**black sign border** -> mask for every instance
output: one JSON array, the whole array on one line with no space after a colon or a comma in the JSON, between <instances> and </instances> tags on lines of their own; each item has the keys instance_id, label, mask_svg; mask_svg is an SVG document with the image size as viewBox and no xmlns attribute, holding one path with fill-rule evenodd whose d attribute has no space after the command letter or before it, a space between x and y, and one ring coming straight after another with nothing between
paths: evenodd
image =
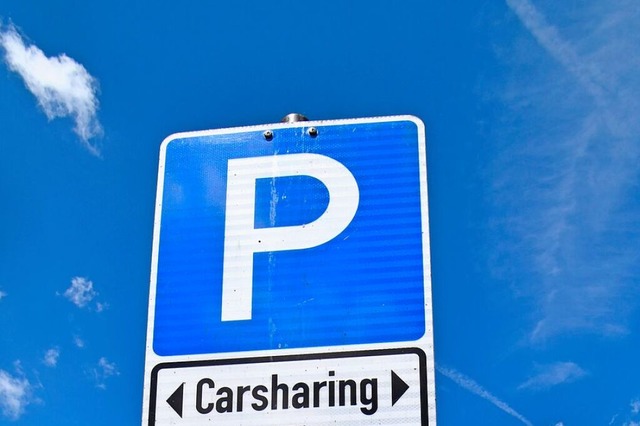
<instances>
[{"instance_id":1,"label":"black sign border","mask_svg":"<svg viewBox=\"0 0 640 426\"><path fill-rule=\"evenodd\" d=\"M421 416L421 424L425 426L429 425L428 416L428 400L426 356L422 349L413 347L399 348L345 352L336 352L271 356L225 359L190 361L185 361L161 363L155 366L152 371L151 376L149 410L149 426L155 426L157 394L157 380L159 371L163 369L174 368L183 368L209 366L283 362L288 361L313 360L343 358L392 355L403 354L413 354L418 355L420 369L419 373L420 381Z\"/></svg>"}]
</instances>

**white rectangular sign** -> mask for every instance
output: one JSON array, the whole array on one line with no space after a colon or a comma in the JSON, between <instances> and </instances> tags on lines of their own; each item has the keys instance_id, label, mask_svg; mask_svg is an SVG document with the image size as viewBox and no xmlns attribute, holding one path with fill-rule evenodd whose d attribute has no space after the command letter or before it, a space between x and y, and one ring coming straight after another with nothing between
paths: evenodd
<instances>
[{"instance_id":1,"label":"white rectangular sign","mask_svg":"<svg viewBox=\"0 0 640 426\"><path fill-rule=\"evenodd\" d=\"M365 425L424 425L427 414L422 405L426 379L424 356L421 351L380 350L364 352L267 358L226 360L218 362L200 362L160 365L154 372L154 411L156 424L165 425L211 424L220 425L325 425L334 424Z\"/></svg>"}]
</instances>

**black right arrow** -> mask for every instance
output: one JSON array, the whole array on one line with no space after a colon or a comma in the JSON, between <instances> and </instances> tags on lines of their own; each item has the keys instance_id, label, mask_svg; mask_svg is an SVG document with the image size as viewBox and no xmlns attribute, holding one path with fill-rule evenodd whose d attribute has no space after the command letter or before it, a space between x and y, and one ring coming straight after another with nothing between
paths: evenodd
<instances>
[{"instance_id":1,"label":"black right arrow","mask_svg":"<svg viewBox=\"0 0 640 426\"><path fill-rule=\"evenodd\" d=\"M392 406L402 397L409 388L409 385L404 382L394 371L391 371Z\"/></svg>"},{"instance_id":2,"label":"black right arrow","mask_svg":"<svg viewBox=\"0 0 640 426\"><path fill-rule=\"evenodd\" d=\"M182 418L183 410L183 403L184 383L182 383L166 401L177 414Z\"/></svg>"}]
</instances>

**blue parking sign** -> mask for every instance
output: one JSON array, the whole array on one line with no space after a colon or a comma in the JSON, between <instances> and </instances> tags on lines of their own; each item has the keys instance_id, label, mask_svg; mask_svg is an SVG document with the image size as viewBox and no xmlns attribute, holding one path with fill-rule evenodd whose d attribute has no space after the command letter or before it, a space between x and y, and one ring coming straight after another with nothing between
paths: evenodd
<instances>
[{"instance_id":1,"label":"blue parking sign","mask_svg":"<svg viewBox=\"0 0 640 426\"><path fill-rule=\"evenodd\" d=\"M322 425L338 420L343 424L436 426L425 136L424 123L412 116L345 120L288 123L175 134L166 139L161 148L154 233L145 368L142 426L176 425L195 426L206 424L262 426L288 424Z\"/></svg>"},{"instance_id":2,"label":"blue parking sign","mask_svg":"<svg viewBox=\"0 0 640 426\"><path fill-rule=\"evenodd\" d=\"M271 125L268 133L258 127L178 134L167 139L162 147L156 230L156 268L153 311L152 349L158 356L170 356L414 341L426 335L425 288L428 261L424 127L414 116L393 118Z\"/></svg>"}]
</instances>

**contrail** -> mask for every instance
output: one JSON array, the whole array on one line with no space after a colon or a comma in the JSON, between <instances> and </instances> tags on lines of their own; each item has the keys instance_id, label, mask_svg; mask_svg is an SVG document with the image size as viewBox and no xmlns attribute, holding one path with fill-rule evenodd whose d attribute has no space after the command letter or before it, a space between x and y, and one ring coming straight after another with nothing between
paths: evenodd
<instances>
[{"instance_id":1,"label":"contrail","mask_svg":"<svg viewBox=\"0 0 640 426\"><path fill-rule=\"evenodd\" d=\"M561 25L555 25L536 5L534 0L505 0L506 5L545 54L560 67L538 66L516 76L519 84L532 88L527 82L530 77L540 78L537 94L521 92L530 104L536 104L543 122L557 123L552 130L540 125L538 138L530 141L517 152L530 160L545 157L544 167L531 160L531 170L544 173L533 179L523 179L519 184L532 185L528 196L539 202L528 202L522 214L516 213L521 239L531 247L533 262L543 276L542 291L537 297L542 316L529 337L532 344L563 332L579 330L608 335L627 334L625 310L618 306L636 304L625 297L633 270L637 265L632 243L626 242L623 246L611 236L627 225L631 212L626 204L638 175L640 125L633 115L640 105L637 94L640 81L635 70L638 50L632 36L638 14L633 2L617 2L603 11L605 2L599 2L596 13L586 6L580 29L592 28L593 33L583 38L563 36ZM597 268L589 258L596 252L602 259ZM616 21L615 27L605 24ZM588 252L582 249L588 244ZM574 84L565 84L570 79Z\"/></svg>"},{"instance_id":2,"label":"contrail","mask_svg":"<svg viewBox=\"0 0 640 426\"><path fill-rule=\"evenodd\" d=\"M464 389L488 401L504 412L519 420L524 424L528 426L533 426L531 422L508 405L493 395L472 379L453 369L436 366L437 371L453 381Z\"/></svg>"},{"instance_id":3,"label":"contrail","mask_svg":"<svg viewBox=\"0 0 640 426\"><path fill-rule=\"evenodd\" d=\"M518 17L522 23L531 33L542 47L566 69L577 78L580 84L595 100L601 106L606 103L607 91L604 84L598 80L602 80L601 72L581 59L571 45L561 36L556 28L548 23L544 15L528 0L506 0L507 5Z\"/></svg>"}]
</instances>

